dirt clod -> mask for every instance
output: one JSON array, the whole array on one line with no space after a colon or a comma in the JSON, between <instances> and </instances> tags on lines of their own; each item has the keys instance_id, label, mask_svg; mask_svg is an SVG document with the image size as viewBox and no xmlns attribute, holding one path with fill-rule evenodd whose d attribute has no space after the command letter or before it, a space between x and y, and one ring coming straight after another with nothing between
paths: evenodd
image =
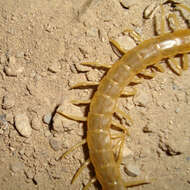
<instances>
[{"instance_id":1,"label":"dirt clod","mask_svg":"<svg viewBox=\"0 0 190 190\"><path fill-rule=\"evenodd\" d=\"M8 94L3 97L2 108L6 110L9 109L11 109L15 104L15 99L14 95L13 95L10 93Z\"/></svg>"}]
</instances>

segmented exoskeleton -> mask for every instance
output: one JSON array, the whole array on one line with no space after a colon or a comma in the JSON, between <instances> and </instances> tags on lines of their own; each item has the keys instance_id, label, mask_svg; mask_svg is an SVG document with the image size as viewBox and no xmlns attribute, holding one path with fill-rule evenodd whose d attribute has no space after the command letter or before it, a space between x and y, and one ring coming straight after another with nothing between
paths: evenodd
<instances>
[{"instance_id":1,"label":"segmented exoskeleton","mask_svg":"<svg viewBox=\"0 0 190 190\"><path fill-rule=\"evenodd\" d=\"M126 131L122 126L113 122L112 118L114 113L118 111L117 104L117 100L121 95L126 85L131 83L136 75L144 72L147 67L152 66L156 67L159 71L164 71L161 65L157 64L164 59L170 59L176 67L178 74L180 74L182 70L186 70L188 66L188 62L187 53L190 52L190 29L184 29L176 30L171 33L165 33L164 28L164 13L161 5L162 12L161 29L161 34L158 36L144 41L134 48L125 53L118 61L117 60L109 70L106 75L101 81L90 103L90 108L87 119L87 127L88 125L87 134L87 139L71 148L64 156L82 144L87 142L89 150L90 159L82 166L76 176L80 173L81 169L85 167L90 161L93 165L96 173L96 178L100 183L103 190L123 190L130 186L141 184L148 183L146 180L130 182L125 182L122 178L120 172L120 161L116 161L113 153L110 134L110 126L113 124ZM179 67L174 58L178 54L183 55L183 67ZM76 120L81 120L85 121L86 119L73 116L61 112L57 112L69 118ZM74 87L89 85L97 85L97 83L80 83ZM175 6L185 9L190 12L190 9L184 5L180 4L175 4ZM87 189L95 180L94 177L83 189ZM176 19L174 19L176 26L179 27ZM121 160L121 155L119 155L119 160ZM94 64L95 66L99 66L98 64ZM92 65L90 62L88 65Z\"/></svg>"}]
</instances>

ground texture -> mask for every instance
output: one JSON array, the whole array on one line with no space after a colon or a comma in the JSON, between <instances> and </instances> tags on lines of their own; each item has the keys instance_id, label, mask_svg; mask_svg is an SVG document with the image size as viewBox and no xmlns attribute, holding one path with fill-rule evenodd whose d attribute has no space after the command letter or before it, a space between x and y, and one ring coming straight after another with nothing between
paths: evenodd
<instances>
[{"instance_id":1,"label":"ground texture","mask_svg":"<svg viewBox=\"0 0 190 190\"><path fill-rule=\"evenodd\" d=\"M93 167L87 167L75 182L71 185L72 178L76 171L88 157L88 148L84 146L75 151L64 160L58 161L63 152L86 136L86 129L82 123L71 121L54 113L59 105L62 105L58 109L77 114L85 114L85 107L76 107L65 104L69 99L89 99L94 89L77 89L69 90L70 86L80 81L99 81L106 71L93 68L79 66L81 62L94 62L112 64L119 58L113 51L109 43L109 38L116 38L125 48L129 49L136 45L135 41L127 35L123 36L121 32L127 28L131 28L140 34L143 39L153 38L156 25L159 32L159 9L156 13L158 19L150 18L142 18L146 8L154 3L158 3L161 1L151 0L126 1L112 0L87 0L83 1L77 0L0 0L0 7L0 134L0 190L15 190L19 189L28 190L72 190L79 189L94 176ZM176 75L164 62L166 72L162 73L157 72L157 76L152 79L144 79L142 83L135 86L138 92L135 97L121 98L119 106L122 110L130 113L133 123L129 127L124 119L119 120L128 128L130 135L126 140L123 160L121 166L122 174L126 180L146 179L157 179L150 184L132 188L135 190L186 190L190 189L190 81L190 70L184 71L181 76ZM166 15L172 11L171 6L166 4L164 7ZM100 184L96 183L89 188L92 190L101 189ZM179 18L181 27L186 27L183 18ZM147 15L152 10L150 6ZM180 17L179 11L176 17Z\"/></svg>"}]
</instances>

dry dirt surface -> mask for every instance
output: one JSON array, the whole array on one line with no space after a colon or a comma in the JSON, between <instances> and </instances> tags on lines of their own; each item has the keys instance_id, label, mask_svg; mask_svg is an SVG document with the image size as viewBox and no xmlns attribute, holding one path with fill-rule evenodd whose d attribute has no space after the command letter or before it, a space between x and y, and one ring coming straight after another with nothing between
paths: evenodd
<instances>
[{"instance_id":1,"label":"dry dirt surface","mask_svg":"<svg viewBox=\"0 0 190 190\"><path fill-rule=\"evenodd\" d=\"M84 105L77 107L69 104L67 100L80 99L89 99L94 91L94 88L77 89L69 89L73 84L83 81L99 81L106 71L98 69L80 65L81 62L95 62L107 64L112 64L119 58L110 46L109 39L114 38L128 50L137 44L128 34L122 35L123 29L130 28L139 33L142 39L152 38L156 27L159 32L160 9L154 13L157 19L152 18L151 11L155 10L153 5L157 6L160 1L152 0L136 0L132 1L104 0L0 0L0 7L0 190L72 190L81 189L95 174L92 166L85 168L72 186L71 181L78 168L88 159L88 149L85 145L77 149L65 158L59 161L60 156L70 147L86 137L86 127L85 123L69 120L55 113L56 109L77 115L85 115L87 111ZM142 83L135 85L138 93L133 97L124 97L120 99L119 104L120 108L131 116L133 123L129 126L123 118L119 120L129 130L130 136L126 138L121 169L123 177L127 180L145 179L152 180L150 184L134 187L133 190L190 190L190 184L190 70L184 71L181 76L176 75L164 61L165 73L156 72L156 76L152 79L142 79ZM176 11L181 27L187 27L180 13ZM167 16L172 10L169 4L165 4L164 9ZM89 188L90 190L101 189L100 184L96 183ZM189 0L181 2L190 4Z\"/></svg>"}]
</instances>

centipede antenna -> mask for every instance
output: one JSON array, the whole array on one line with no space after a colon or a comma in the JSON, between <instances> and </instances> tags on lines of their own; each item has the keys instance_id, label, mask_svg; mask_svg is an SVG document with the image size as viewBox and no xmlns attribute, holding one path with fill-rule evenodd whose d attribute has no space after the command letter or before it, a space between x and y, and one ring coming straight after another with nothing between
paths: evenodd
<instances>
[{"instance_id":1,"label":"centipede antenna","mask_svg":"<svg viewBox=\"0 0 190 190\"><path fill-rule=\"evenodd\" d=\"M88 166L87 165L91 164L90 163L90 159L86 160L83 164L78 170L74 176L71 182L71 184L73 184L75 180L76 180L84 168Z\"/></svg>"},{"instance_id":2,"label":"centipede antenna","mask_svg":"<svg viewBox=\"0 0 190 190\"><path fill-rule=\"evenodd\" d=\"M94 178L93 178L87 183L83 189L83 190L87 190L96 180L95 176Z\"/></svg>"},{"instance_id":3,"label":"centipede antenna","mask_svg":"<svg viewBox=\"0 0 190 190\"><path fill-rule=\"evenodd\" d=\"M55 113L57 113L69 119L76 121L87 121L87 117L77 116L68 114L63 112L58 111Z\"/></svg>"},{"instance_id":4,"label":"centipede antenna","mask_svg":"<svg viewBox=\"0 0 190 190\"><path fill-rule=\"evenodd\" d=\"M67 156L69 154L79 147L86 143L87 142L86 139L83 139L82 141L76 144L70 148L64 153L63 152L62 156L58 159L61 160Z\"/></svg>"}]
</instances>

